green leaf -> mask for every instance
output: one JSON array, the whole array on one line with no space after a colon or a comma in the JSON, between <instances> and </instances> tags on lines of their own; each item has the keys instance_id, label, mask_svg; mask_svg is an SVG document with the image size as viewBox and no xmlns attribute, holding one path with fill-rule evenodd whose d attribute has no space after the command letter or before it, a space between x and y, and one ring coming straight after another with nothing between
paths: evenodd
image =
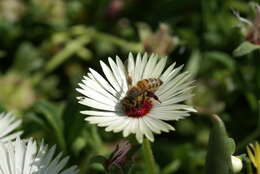
<instances>
[{"instance_id":1,"label":"green leaf","mask_svg":"<svg viewBox=\"0 0 260 174\"><path fill-rule=\"evenodd\" d=\"M0 103L0 113L5 112L6 112L6 110Z\"/></svg>"},{"instance_id":2,"label":"green leaf","mask_svg":"<svg viewBox=\"0 0 260 174\"><path fill-rule=\"evenodd\" d=\"M237 57L246 55L250 53L255 50L260 49L260 46L258 45L253 44L247 41L246 41L241 44L233 51L233 55Z\"/></svg>"},{"instance_id":3,"label":"green leaf","mask_svg":"<svg viewBox=\"0 0 260 174\"><path fill-rule=\"evenodd\" d=\"M66 127L67 128L63 131L65 132L68 144L69 145L73 143L80 135L82 135L84 129L86 124L84 120L84 116L79 113L79 106L76 100L75 96L70 96L67 102L63 111L62 115L64 122L64 127Z\"/></svg>"},{"instance_id":4,"label":"green leaf","mask_svg":"<svg viewBox=\"0 0 260 174\"><path fill-rule=\"evenodd\" d=\"M90 42L90 38L87 36L83 36L85 37L80 37L76 39L72 40L68 42L63 50L59 52L55 55L52 58L47 64L46 67L46 72L50 72L62 64L68 59L72 57L72 55L78 52L83 50L84 46ZM90 54L90 52L87 52L83 54ZM84 50L86 51L86 49ZM87 55L89 56L91 55Z\"/></svg>"},{"instance_id":5,"label":"green leaf","mask_svg":"<svg viewBox=\"0 0 260 174\"><path fill-rule=\"evenodd\" d=\"M230 138L228 138L226 131L225 126L223 122L217 115L213 115L212 118L213 125L212 129L210 133L208 148L208 150L206 160L206 174L232 174L233 172L232 170L231 157L234 146Z\"/></svg>"},{"instance_id":6,"label":"green leaf","mask_svg":"<svg viewBox=\"0 0 260 174\"><path fill-rule=\"evenodd\" d=\"M43 62L43 61L40 55L40 51L29 42L24 42L22 43L21 43L18 49L15 54L15 59L14 64L12 67L12 69L18 71L22 73L29 73L29 72L37 70L42 66Z\"/></svg>"},{"instance_id":7,"label":"green leaf","mask_svg":"<svg viewBox=\"0 0 260 174\"><path fill-rule=\"evenodd\" d=\"M191 76L196 76L198 73L200 69L201 59L201 54L199 50L194 50L192 53L190 58L186 67L187 71L188 71L193 75Z\"/></svg>"},{"instance_id":8,"label":"green leaf","mask_svg":"<svg viewBox=\"0 0 260 174\"><path fill-rule=\"evenodd\" d=\"M180 167L181 162L179 161L181 160L175 160L173 161L169 164L162 170L162 174L172 174L177 171Z\"/></svg>"},{"instance_id":9,"label":"green leaf","mask_svg":"<svg viewBox=\"0 0 260 174\"><path fill-rule=\"evenodd\" d=\"M105 165L107 160L108 159L103 156L99 155L96 156L92 157L90 161L90 163L97 163L102 164L105 168Z\"/></svg>"},{"instance_id":10,"label":"green leaf","mask_svg":"<svg viewBox=\"0 0 260 174\"><path fill-rule=\"evenodd\" d=\"M236 148L236 146L235 141L231 138L227 138L226 140L227 146L229 149L229 154L230 152L232 156L235 152Z\"/></svg>"},{"instance_id":11,"label":"green leaf","mask_svg":"<svg viewBox=\"0 0 260 174\"><path fill-rule=\"evenodd\" d=\"M66 145L64 137L63 132L64 127L62 117L62 113L64 109L63 105L56 105L44 100L41 101L37 103L36 103L35 107L36 111L37 111L43 114L43 115L47 121L53 129L56 136L59 144L61 148L65 151L66 149Z\"/></svg>"},{"instance_id":12,"label":"green leaf","mask_svg":"<svg viewBox=\"0 0 260 174\"><path fill-rule=\"evenodd\" d=\"M0 58L3 58L6 54L6 52L2 50L0 50Z\"/></svg>"},{"instance_id":13,"label":"green leaf","mask_svg":"<svg viewBox=\"0 0 260 174\"><path fill-rule=\"evenodd\" d=\"M82 137L77 137L74 141L70 142L71 141L66 141L69 143L67 144L71 144L67 147L70 147L75 155L80 155L80 152L85 149L86 145L87 145L87 141L86 138Z\"/></svg>"},{"instance_id":14,"label":"green leaf","mask_svg":"<svg viewBox=\"0 0 260 174\"><path fill-rule=\"evenodd\" d=\"M101 164L103 168L106 172L107 173L108 173L107 169L106 165L107 167L107 158L103 156L99 155L95 156L90 159L90 164L93 164L98 163L96 164Z\"/></svg>"},{"instance_id":15,"label":"green leaf","mask_svg":"<svg viewBox=\"0 0 260 174\"><path fill-rule=\"evenodd\" d=\"M217 51L209 51L211 52L206 52L204 56L208 59L211 59L220 63L227 67L228 69L233 70L235 69L235 63L231 56L230 56L227 54L223 52Z\"/></svg>"}]
</instances>

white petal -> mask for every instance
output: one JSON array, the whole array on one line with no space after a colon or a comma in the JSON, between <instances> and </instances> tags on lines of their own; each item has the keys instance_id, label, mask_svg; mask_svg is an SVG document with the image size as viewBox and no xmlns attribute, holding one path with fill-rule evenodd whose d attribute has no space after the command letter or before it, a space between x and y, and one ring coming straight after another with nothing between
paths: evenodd
<instances>
[{"instance_id":1,"label":"white petal","mask_svg":"<svg viewBox=\"0 0 260 174\"><path fill-rule=\"evenodd\" d=\"M5 142L12 140L16 138L15 136L21 135L22 132L21 131L17 132L14 132L12 135L11 132L12 132L16 129L21 125L21 120L15 120L16 118L15 116L9 113L1 113L0 116L0 141Z\"/></svg>"},{"instance_id":2,"label":"white petal","mask_svg":"<svg viewBox=\"0 0 260 174\"><path fill-rule=\"evenodd\" d=\"M167 61L167 57L161 57L159 61L155 67L152 72L151 77L155 78L159 78L165 67Z\"/></svg>"},{"instance_id":3,"label":"white petal","mask_svg":"<svg viewBox=\"0 0 260 174\"><path fill-rule=\"evenodd\" d=\"M120 94L117 93L104 78L98 73L92 69L91 68L89 69L91 73L97 82L105 89L113 95L117 97L120 97ZM90 77L91 79L91 76Z\"/></svg>"},{"instance_id":4,"label":"white petal","mask_svg":"<svg viewBox=\"0 0 260 174\"><path fill-rule=\"evenodd\" d=\"M20 120L18 120L12 123L9 122L9 126L8 123L5 128L5 130L4 130L0 133L0 137L4 137L2 136L6 135L11 132L16 128L21 125L22 121Z\"/></svg>"},{"instance_id":5,"label":"white petal","mask_svg":"<svg viewBox=\"0 0 260 174\"><path fill-rule=\"evenodd\" d=\"M137 118L133 118L129 117L130 121L131 120L127 126L125 128L123 132L123 136L126 137L130 134L132 133L136 133L136 132L138 128L138 119Z\"/></svg>"},{"instance_id":6,"label":"white petal","mask_svg":"<svg viewBox=\"0 0 260 174\"><path fill-rule=\"evenodd\" d=\"M115 128L114 131L115 132L119 132L125 130L123 129L127 129L126 128L130 123L131 125L131 119L128 118L130 117L125 117L125 119L122 123L122 124Z\"/></svg>"},{"instance_id":7,"label":"white petal","mask_svg":"<svg viewBox=\"0 0 260 174\"><path fill-rule=\"evenodd\" d=\"M51 162L46 169L46 172L45 170L44 174L53 173L60 173L58 172L62 169L59 168L63 168L67 162L68 161L68 157L67 157L64 159L60 158L62 157L62 153L59 153Z\"/></svg>"},{"instance_id":8,"label":"white petal","mask_svg":"<svg viewBox=\"0 0 260 174\"><path fill-rule=\"evenodd\" d=\"M121 126L127 119L127 117L118 117L117 119L112 122L106 127L105 131L109 132L110 131L118 132L118 129L117 128Z\"/></svg>"},{"instance_id":9,"label":"white petal","mask_svg":"<svg viewBox=\"0 0 260 174\"><path fill-rule=\"evenodd\" d=\"M171 89L173 89L174 86L179 84L183 82L189 78L190 76L189 77L188 72L185 72L178 75L178 76L167 83L164 83L156 92L156 94L161 96L166 92Z\"/></svg>"},{"instance_id":10,"label":"white petal","mask_svg":"<svg viewBox=\"0 0 260 174\"><path fill-rule=\"evenodd\" d=\"M50 150L47 149L47 146L42 145L43 147L41 148L45 149L43 151L39 151L37 155L38 159L38 165L43 167L40 167L39 172L40 174L45 172L48 165L51 164L51 161L54 155L56 148L56 146L52 146ZM39 158L40 157L42 158Z\"/></svg>"},{"instance_id":11,"label":"white petal","mask_svg":"<svg viewBox=\"0 0 260 174\"><path fill-rule=\"evenodd\" d=\"M0 139L0 141L5 142L7 142L13 140L17 137L21 136L23 132L24 131L19 131L14 133L13 133L3 137L3 138Z\"/></svg>"},{"instance_id":12,"label":"white petal","mask_svg":"<svg viewBox=\"0 0 260 174\"><path fill-rule=\"evenodd\" d=\"M152 77L151 75L156 65L158 59L158 55L154 55L152 54L149 58L149 59L145 67L144 73L143 75L143 79L152 78Z\"/></svg>"},{"instance_id":13,"label":"white petal","mask_svg":"<svg viewBox=\"0 0 260 174\"><path fill-rule=\"evenodd\" d=\"M120 99L124 93L123 85L125 84L124 80L126 80L122 78L119 70L116 64L112 59L113 58L108 58L109 63L115 77L117 81L117 84L118 82L120 88L118 92L120 95Z\"/></svg>"},{"instance_id":14,"label":"white petal","mask_svg":"<svg viewBox=\"0 0 260 174\"><path fill-rule=\"evenodd\" d=\"M110 83L116 91L120 91L121 88L120 87L113 73L109 67L104 63L101 61L100 62L101 66L104 73L106 77Z\"/></svg>"},{"instance_id":15,"label":"white petal","mask_svg":"<svg viewBox=\"0 0 260 174\"><path fill-rule=\"evenodd\" d=\"M132 125L135 124L136 119L134 118L128 117L129 123L130 124L126 124L126 126L123 131L123 137L127 137L130 133L131 134Z\"/></svg>"},{"instance_id":16,"label":"white petal","mask_svg":"<svg viewBox=\"0 0 260 174\"><path fill-rule=\"evenodd\" d=\"M84 95L89 98L94 100L100 103L106 104L112 106L114 106L118 103L112 100L112 99L102 95L102 94L96 92L85 86L84 88L86 89L76 88L76 89L78 92Z\"/></svg>"},{"instance_id":17,"label":"white petal","mask_svg":"<svg viewBox=\"0 0 260 174\"><path fill-rule=\"evenodd\" d=\"M92 74L88 74L93 77L92 78L91 80L89 77L84 76L84 79L86 79L81 81L83 82L85 86L89 87L91 90L95 90L95 91L100 93L114 101L118 101L117 93L114 95L113 95L102 87L94 78Z\"/></svg>"},{"instance_id":18,"label":"white petal","mask_svg":"<svg viewBox=\"0 0 260 174\"><path fill-rule=\"evenodd\" d=\"M32 139L31 138L27 144L25 153L24 162L23 174L30 174L31 166L31 165L33 161L34 155L36 154L37 148L35 141L34 143Z\"/></svg>"},{"instance_id":19,"label":"white petal","mask_svg":"<svg viewBox=\"0 0 260 174\"><path fill-rule=\"evenodd\" d=\"M143 69L141 69L141 64L142 66L141 61L141 55L142 54L138 53L135 63L135 70L133 78L133 84L135 84L139 81L140 77L141 72L142 74Z\"/></svg>"},{"instance_id":20,"label":"white petal","mask_svg":"<svg viewBox=\"0 0 260 174\"><path fill-rule=\"evenodd\" d=\"M169 91L164 94L160 96L159 95L159 99L161 100L161 106L171 105L171 103L167 103L168 100L178 97L186 95L190 95L194 86L190 86L192 87L188 87L178 91Z\"/></svg>"},{"instance_id":21,"label":"white petal","mask_svg":"<svg viewBox=\"0 0 260 174\"><path fill-rule=\"evenodd\" d=\"M109 125L111 121L114 121L118 119L118 117L116 116L109 117L107 116L108 117L96 116L90 116L86 118L85 119L85 120L90 122L92 124L97 124L102 127L105 126Z\"/></svg>"},{"instance_id":22,"label":"white petal","mask_svg":"<svg viewBox=\"0 0 260 174\"><path fill-rule=\"evenodd\" d=\"M140 129L140 125L139 127L140 122L139 119L135 119L137 120L137 127L135 128L136 134L136 138L139 143L142 143L143 141L143 133Z\"/></svg>"},{"instance_id":23,"label":"white petal","mask_svg":"<svg viewBox=\"0 0 260 174\"><path fill-rule=\"evenodd\" d=\"M105 116L117 116L121 115L121 113L113 112L109 112L97 111L91 110L87 110L85 111L84 111L79 112L86 115L97 116L102 116L100 115Z\"/></svg>"},{"instance_id":24,"label":"white petal","mask_svg":"<svg viewBox=\"0 0 260 174\"><path fill-rule=\"evenodd\" d=\"M159 95L161 95L163 91L166 91L164 90L169 89L169 86L175 85L172 83L175 78L181 70L183 67L184 66L181 66L177 68L172 71L164 80L162 78L161 80L163 81L163 85L155 92Z\"/></svg>"},{"instance_id":25,"label":"white petal","mask_svg":"<svg viewBox=\"0 0 260 174\"><path fill-rule=\"evenodd\" d=\"M190 114L185 111L166 111L154 112L154 111L150 113L150 116L156 119L167 120L165 121L174 120L178 120L188 116L190 116Z\"/></svg>"},{"instance_id":26,"label":"white petal","mask_svg":"<svg viewBox=\"0 0 260 174\"><path fill-rule=\"evenodd\" d=\"M194 95L192 94L183 94L185 95L181 95L173 97L173 98L163 102L164 105L172 104L185 101L185 100L189 99Z\"/></svg>"},{"instance_id":27,"label":"white petal","mask_svg":"<svg viewBox=\"0 0 260 174\"><path fill-rule=\"evenodd\" d=\"M131 130L130 128L131 133L133 133L133 134L137 132L139 128L139 122L138 118L134 118L136 119L132 119L134 120L131 126Z\"/></svg>"},{"instance_id":28,"label":"white petal","mask_svg":"<svg viewBox=\"0 0 260 174\"><path fill-rule=\"evenodd\" d=\"M7 149L4 145L4 143L3 145L0 141L0 154L1 158L0 163L0 170L1 174L11 174L11 171L9 171L8 164L10 160L9 161L9 157Z\"/></svg>"},{"instance_id":29,"label":"white petal","mask_svg":"<svg viewBox=\"0 0 260 174\"><path fill-rule=\"evenodd\" d=\"M16 139L15 143L14 147L15 145L15 159L16 173L22 173L23 169L25 150L25 143L20 140L21 139Z\"/></svg>"},{"instance_id":30,"label":"white petal","mask_svg":"<svg viewBox=\"0 0 260 174\"><path fill-rule=\"evenodd\" d=\"M145 53L142 58L139 72L140 73L137 79L137 81L139 81L143 79L144 79L143 76L143 75L145 68L146 65L148 60L148 55L149 54Z\"/></svg>"},{"instance_id":31,"label":"white petal","mask_svg":"<svg viewBox=\"0 0 260 174\"><path fill-rule=\"evenodd\" d=\"M146 123L143 118L140 118L139 121L139 128L144 135L145 133L145 135L149 140L153 142L154 141L154 137L152 132L148 126L147 127Z\"/></svg>"},{"instance_id":32,"label":"white petal","mask_svg":"<svg viewBox=\"0 0 260 174\"><path fill-rule=\"evenodd\" d=\"M149 117L151 122L149 122L154 124L154 126L156 126L161 130L165 132L169 132L171 130L175 130L172 126L167 123L164 123L166 122L160 120L156 118L156 115L153 115L149 114L149 116L147 115L146 117Z\"/></svg>"},{"instance_id":33,"label":"white petal","mask_svg":"<svg viewBox=\"0 0 260 174\"><path fill-rule=\"evenodd\" d=\"M153 110L156 111L162 111L177 110L175 111L179 110L182 110L192 112L198 112L191 106L190 106L182 104L174 104L166 105L160 104L156 104L156 108L155 106Z\"/></svg>"},{"instance_id":34,"label":"white petal","mask_svg":"<svg viewBox=\"0 0 260 174\"><path fill-rule=\"evenodd\" d=\"M9 163L10 167L9 166L10 173L16 173L16 168L14 158L15 160L15 152L13 146L14 145L10 143L9 145L8 143L4 145L6 145L7 154L8 152L8 158L10 158L6 160L10 162Z\"/></svg>"},{"instance_id":35,"label":"white petal","mask_svg":"<svg viewBox=\"0 0 260 174\"><path fill-rule=\"evenodd\" d=\"M160 79L164 82L166 82L170 75L172 71L176 64L175 61L172 65L171 63L171 67L170 65L166 70L167 71L163 71L165 72L161 75Z\"/></svg>"},{"instance_id":36,"label":"white petal","mask_svg":"<svg viewBox=\"0 0 260 174\"><path fill-rule=\"evenodd\" d=\"M116 111L116 106L114 103L114 107L112 104L110 105L103 103L98 102L92 99L86 98L85 98L81 100L80 99L79 103L90 107L102 110L112 111Z\"/></svg>"},{"instance_id":37,"label":"white petal","mask_svg":"<svg viewBox=\"0 0 260 174\"><path fill-rule=\"evenodd\" d=\"M194 81L188 81L186 82L185 82L181 84L177 84L177 86L174 86L163 94L159 96L162 98L166 98L164 99L172 98L170 97L177 94L175 93L179 93L181 91L185 91L181 93L189 92L193 91L191 90L196 86L192 86L192 85Z\"/></svg>"},{"instance_id":38,"label":"white petal","mask_svg":"<svg viewBox=\"0 0 260 174\"><path fill-rule=\"evenodd\" d=\"M153 124L155 123L150 123L153 121L149 118L151 117L144 117L143 119L148 127L154 132L154 133L159 134L161 133L161 129L155 125Z\"/></svg>"},{"instance_id":39,"label":"white petal","mask_svg":"<svg viewBox=\"0 0 260 174\"><path fill-rule=\"evenodd\" d=\"M69 157L66 157L62 159L59 163L55 165L55 170L52 170L53 172L60 173L60 171L64 168L67 163L69 159Z\"/></svg>"},{"instance_id":40,"label":"white petal","mask_svg":"<svg viewBox=\"0 0 260 174\"><path fill-rule=\"evenodd\" d=\"M124 94L126 93L128 89L127 79L126 75L127 76L126 70L121 60L118 56L116 56L116 60L120 76L123 82L122 87L123 91L122 95L126 95Z\"/></svg>"}]
</instances>

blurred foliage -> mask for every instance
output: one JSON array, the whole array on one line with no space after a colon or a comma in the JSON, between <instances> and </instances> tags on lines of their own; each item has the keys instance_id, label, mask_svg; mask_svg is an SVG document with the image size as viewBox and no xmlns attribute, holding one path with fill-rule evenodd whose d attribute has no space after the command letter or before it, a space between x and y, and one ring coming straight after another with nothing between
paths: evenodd
<instances>
[{"instance_id":1,"label":"blurred foliage","mask_svg":"<svg viewBox=\"0 0 260 174\"><path fill-rule=\"evenodd\" d=\"M228 137L225 128L224 124L220 118L216 115L213 115L212 118L213 126L210 135L207 154L205 170L207 174L220 174L218 173L226 174L230 174L234 173L232 167L231 159L231 155L235 152L235 143L233 139Z\"/></svg>"},{"instance_id":2,"label":"blurred foliage","mask_svg":"<svg viewBox=\"0 0 260 174\"><path fill-rule=\"evenodd\" d=\"M107 133L102 129L85 123L84 116L78 112L84 108L77 104L75 88L83 75L87 73L89 67L100 70L99 60L107 61L107 57L118 55L125 60L129 52L155 52L169 57L169 63L175 61L179 64L185 64L186 69L191 72L196 81L195 96L189 103L195 105L199 113L193 115L188 119L173 123L177 126L176 132L157 136L153 148L155 158L162 174L179 174L186 173L199 174L204 173L205 159L210 126L209 114L219 114L225 123L229 136L234 138L237 146L236 154L244 152L247 144L255 140L259 140L258 102L260 95L260 60L259 45L247 38L248 34L253 31L259 31L255 8L257 3L241 0L202 0L194 1L190 0L176 1L165 0L159 1L137 0L102 0L98 1L88 0L10 0L0 0L0 109L14 112L23 119L24 137L34 136L39 139L44 138L48 144L58 144L60 149L72 157L70 163L79 165L82 174L88 173L95 174L104 173L104 168L99 164L91 163L91 159L97 155L109 156L121 138L120 134ZM141 155L136 155L134 164L131 169L131 173L138 174L143 174L147 172ZM248 26L241 18L252 21L252 26ZM240 19L234 12L239 13Z\"/></svg>"}]
</instances>

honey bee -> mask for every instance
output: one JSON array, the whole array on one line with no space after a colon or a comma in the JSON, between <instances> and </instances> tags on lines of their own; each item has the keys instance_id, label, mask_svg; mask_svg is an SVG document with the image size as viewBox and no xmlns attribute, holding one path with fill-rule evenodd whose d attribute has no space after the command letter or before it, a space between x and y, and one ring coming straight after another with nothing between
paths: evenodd
<instances>
[{"instance_id":1,"label":"honey bee","mask_svg":"<svg viewBox=\"0 0 260 174\"><path fill-rule=\"evenodd\" d=\"M149 100L152 98L160 102L159 98L153 93L164 83L158 78L147 78L149 79L145 79L138 81L136 85L132 86L130 85L129 89L126 94L126 95L122 100L121 102L123 107L123 110L127 112L133 108L139 108L144 102L145 101ZM128 80L131 84L131 80L132 79Z\"/></svg>"}]
</instances>

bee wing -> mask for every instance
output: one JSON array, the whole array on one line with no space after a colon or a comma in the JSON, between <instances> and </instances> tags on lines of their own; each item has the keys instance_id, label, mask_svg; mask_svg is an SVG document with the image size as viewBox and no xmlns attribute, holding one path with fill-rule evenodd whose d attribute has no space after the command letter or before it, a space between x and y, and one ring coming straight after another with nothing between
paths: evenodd
<instances>
[{"instance_id":1,"label":"bee wing","mask_svg":"<svg viewBox=\"0 0 260 174\"><path fill-rule=\"evenodd\" d=\"M129 89L132 85L133 86L132 80L133 82L132 77L129 72L130 71L129 68L129 59L128 59L124 61L124 64L127 69L127 76L126 80L127 80L128 87Z\"/></svg>"},{"instance_id":2,"label":"bee wing","mask_svg":"<svg viewBox=\"0 0 260 174\"><path fill-rule=\"evenodd\" d=\"M129 89L133 84L132 83L132 78L128 73L127 77L127 81Z\"/></svg>"}]
</instances>

